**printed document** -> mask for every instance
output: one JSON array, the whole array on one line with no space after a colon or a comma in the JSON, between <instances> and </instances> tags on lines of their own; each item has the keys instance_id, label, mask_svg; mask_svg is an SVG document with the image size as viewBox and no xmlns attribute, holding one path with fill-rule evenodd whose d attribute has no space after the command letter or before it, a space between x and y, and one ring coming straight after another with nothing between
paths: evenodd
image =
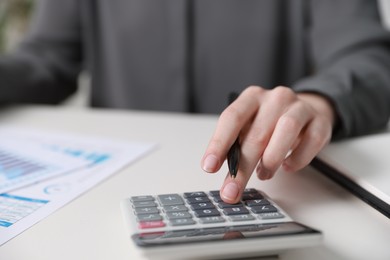
<instances>
[{"instance_id":1,"label":"printed document","mask_svg":"<svg viewBox=\"0 0 390 260\"><path fill-rule=\"evenodd\" d=\"M103 138L51 132L34 129L24 129L12 127L0 127L0 241L0 245L6 242L49 215L111 175L117 172L132 162L152 151L156 145L152 143L126 142L122 140L111 140Z\"/></svg>"}]
</instances>

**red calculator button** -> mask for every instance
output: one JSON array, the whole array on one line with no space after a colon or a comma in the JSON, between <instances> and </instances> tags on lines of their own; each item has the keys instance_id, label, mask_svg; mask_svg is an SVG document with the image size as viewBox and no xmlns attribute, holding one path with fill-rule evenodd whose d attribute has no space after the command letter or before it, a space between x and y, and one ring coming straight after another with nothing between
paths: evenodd
<instances>
[{"instance_id":1,"label":"red calculator button","mask_svg":"<svg viewBox=\"0 0 390 260\"><path fill-rule=\"evenodd\" d=\"M139 222L139 228L142 229L154 228L163 227L166 225L163 221L141 221L143 222Z\"/></svg>"}]
</instances>

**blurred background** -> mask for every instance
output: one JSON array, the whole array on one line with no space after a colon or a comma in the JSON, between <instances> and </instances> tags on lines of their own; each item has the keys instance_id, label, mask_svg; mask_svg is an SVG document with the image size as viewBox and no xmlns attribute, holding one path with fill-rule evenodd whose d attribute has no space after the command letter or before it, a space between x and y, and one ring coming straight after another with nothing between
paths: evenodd
<instances>
[{"instance_id":1,"label":"blurred background","mask_svg":"<svg viewBox=\"0 0 390 260\"><path fill-rule=\"evenodd\" d=\"M29 27L29 23L31 19L31 15L34 9L34 6L38 0L0 0L0 54L11 51L18 44ZM73 106L86 107L88 104L89 82L87 75L81 74L79 82L80 87L78 92L69 100L64 103L64 105ZM380 0L381 13L382 15L384 25L390 30L390 0Z\"/></svg>"},{"instance_id":2,"label":"blurred background","mask_svg":"<svg viewBox=\"0 0 390 260\"><path fill-rule=\"evenodd\" d=\"M0 52L4 52L13 48L21 39L24 34L28 28L29 23L31 15L34 5L35 0L0 0Z\"/></svg>"},{"instance_id":3,"label":"blurred background","mask_svg":"<svg viewBox=\"0 0 390 260\"><path fill-rule=\"evenodd\" d=\"M34 7L39 0L0 0L0 55L13 50L22 39L29 27ZM89 77L85 74L81 74L79 78L79 87L77 93L63 103L63 105L73 107L88 107L89 99Z\"/></svg>"}]
</instances>

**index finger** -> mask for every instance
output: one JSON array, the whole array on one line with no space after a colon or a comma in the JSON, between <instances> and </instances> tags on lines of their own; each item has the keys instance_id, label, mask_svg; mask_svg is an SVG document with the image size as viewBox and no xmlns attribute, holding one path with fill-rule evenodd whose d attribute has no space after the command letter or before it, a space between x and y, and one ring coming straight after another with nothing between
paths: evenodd
<instances>
[{"instance_id":1,"label":"index finger","mask_svg":"<svg viewBox=\"0 0 390 260\"><path fill-rule=\"evenodd\" d=\"M218 171L223 163L230 148L239 135L240 132L253 117L257 112L259 107L259 103L256 98L253 98L252 92L244 90L237 99L222 112L219 119L214 133L207 147L201 162L202 167L204 171L212 173ZM256 88L261 90L260 86Z\"/></svg>"}]
</instances>

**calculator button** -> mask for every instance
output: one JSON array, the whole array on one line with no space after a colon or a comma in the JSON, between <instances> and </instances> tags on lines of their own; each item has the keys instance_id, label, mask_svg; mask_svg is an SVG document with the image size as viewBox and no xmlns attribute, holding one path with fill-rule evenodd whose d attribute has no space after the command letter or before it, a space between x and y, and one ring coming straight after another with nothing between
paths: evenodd
<instances>
[{"instance_id":1,"label":"calculator button","mask_svg":"<svg viewBox=\"0 0 390 260\"><path fill-rule=\"evenodd\" d=\"M225 219L221 216L213 216L209 217L203 217L199 218L199 221L203 224L207 224L218 223L225 222Z\"/></svg>"},{"instance_id":2,"label":"calculator button","mask_svg":"<svg viewBox=\"0 0 390 260\"><path fill-rule=\"evenodd\" d=\"M204 192L186 192L185 194L184 192L184 197L186 198L201 197L207 197L206 193Z\"/></svg>"},{"instance_id":3,"label":"calculator button","mask_svg":"<svg viewBox=\"0 0 390 260\"><path fill-rule=\"evenodd\" d=\"M162 220L162 216L159 214L141 214L136 216L138 217L137 218L139 222L146 221L153 221Z\"/></svg>"},{"instance_id":4,"label":"calculator button","mask_svg":"<svg viewBox=\"0 0 390 260\"><path fill-rule=\"evenodd\" d=\"M184 202L181 196L177 194L166 194L164 195L160 195L158 196L159 200L163 206L176 205L183 205L184 203Z\"/></svg>"},{"instance_id":5,"label":"calculator button","mask_svg":"<svg viewBox=\"0 0 390 260\"><path fill-rule=\"evenodd\" d=\"M165 212L175 212L184 211L188 211L188 208L184 205L171 205L169 206L164 206L163 208Z\"/></svg>"},{"instance_id":6,"label":"calculator button","mask_svg":"<svg viewBox=\"0 0 390 260\"><path fill-rule=\"evenodd\" d=\"M163 221L141 221L143 222L139 222L139 228L142 229L154 228L163 227L166 225Z\"/></svg>"},{"instance_id":7,"label":"calculator button","mask_svg":"<svg viewBox=\"0 0 390 260\"><path fill-rule=\"evenodd\" d=\"M247 194L254 193L259 194L259 191L253 188L246 188L245 190L244 188L243 194Z\"/></svg>"},{"instance_id":8,"label":"calculator button","mask_svg":"<svg viewBox=\"0 0 390 260\"><path fill-rule=\"evenodd\" d=\"M220 191L218 190L211 190L213 191L209 191L209 194L212 196L219 196L220 195Z\"/></svg>"},{"instance_id":9,"label":"calculator button","mask_svg":"<svg viewBox=\"0 0 390 260\"><path fill-rule=\"evenodd\" d=\"M182 219L173 219L169 220L169 223L173 226L178 226L189 225L193 225L197 223L191 218L184 218Z\"/></svg>"},{"instance_id":10,"label":"calculator button","mask_svg":"<svg viewBox=\"0 0 390 260\"><path fill-rule=\"evenodd\" d=\"M218 203L218 202L222 202L223 200L219 194L215 194L217 195L213 195L212 198L214 201Z\"/></svg>"},{"instance_id":11,"label":"calculator button","mask_svg":"<svg viewBox=\"0 0 390 260\"><path fill-rule=\"evenodd\" d=\"M243 215L233 215L229 217L232 221L236 222L237 221L247 221L254 220L255 218L255 217L249 214L245 214Z\"/></svg>"},{"instance_id":12,"label":"calculator button","mask_svg":"<svg viewBox=\"0 0 390 260\"><path fill-rule=\"evenodd\" d=\"M234 207L232 208L227 208L223 209L223 213L226 215L236 215L245 214L249 214L249 210L247 208L243 207Z\"/></svg>"},{"instance_id":13,"label":"calculator button","mask_svg":"<svg viewBox=\"0 0 390 260\"><path fill-rule=\"evenodd\" d=\"M206 202L210 202L210 199L207 197L190 197L192 198L187 198L188 203L190 204L197 203Z\"/></svg>"},{"instance_id":14,"label":"calculator button","mask_svg":"<svg viewBox=\"0 0 390 260\"><path fill-rule=\"evenodd\" d=\"M267 213L262 213L257 216L261 219L272 219L283 218L285 217L282 213L278 212L271 212Z\"/></svg>"},{"instance_id":15,"label":"calculator button","mask_svg":"<svg viewBox=\"0 0 390 260\"><path fill-rule=\"evenodd\" d=\"M144 207L155 207L158 205L153 201L135 201L134 203L133 201L133 205L135 208Z\"/></svg>"},{"instance_id":16,"label":"calculator button","mask_svg":"<svg viewBox=\"0 0 390 260\"><path fill-rule=\"evenodd\" d=\"M220 216L220 212L216 209L205 209L201 210L197 210L195 211L195 215L200 218L203 217L216 216Z\"/></svg>"},{"instance_id":17,"label":"calculator button","mask_svg":"<svg viewBox=\"0 0 390 260\"><path fill-rule=\"evenodd\" d=\"M146 207L142 208L135 208L135 211L137 215L140 214L152 214L159 213L159 209L158 211L157 207Z\"/></svg>"},{"instance_id":18,"label":"calculator button","mask_svg":"<svg viewBox=\"0 0 390 260\"><path fill-rule=\"evenodd\" d=\"M169 220L174 219L188 218L192 218L192 215L188 212L168 212L167 215L167 217Z\"/></svg>"},{"instance_id":19,"label":"calculator button","mask_svg":"<svg viewBox=\"0 0 390 260\"><path fill-rule=\"evenodd\" d=\"M277 212L277 208L272 205L265 205L263 206L257 206L251 207L251 209L253 212L258 214L263 213L273 212Z\"/></svg>"},{"instance_id":20,"label":"calculator button","mask_svg":"<svg viewBox=\"0 0 390 260\"><path fill-rule=\"evenodd\" d=\"M250 207L255 206L269 205L271 203L268 200L264 199L258 199L254 200L249 200L245 202L246 205Z\"/></svg>"},{"instance_id":21,"label":"calculator button","mask_svg":"<svg viewBox=\"0 0 390 260\"><path fill-rule=\"evenodd\" d=\"M154 197L150 196L151 195L148 195L144 196L135 196L131 197L131 201L133 202L142 201L154 201Z\"/></svg>"},{"instance_id":22,"label":"calculator button","mask_svg":"<svg viewBox=\"0 0 390 260\"><path fill-rule=\"evenodd\" d=\"M263 195L262 195L259 193L246 193L246 194L244 193L242 197L243 202L244 201L253 200L262 199L264 198Z\"/></svg>"},{"instance_id":23,"label":"calculator button","mask_svg":"<svg viewBox=\"0 0 390 260\"><path fill-rule=\"evenodd\" d=\"M209 202L201 202L203 203L198 203L192 204L190 205L191 209L195 211L201 209L210 209L215 208L215 205L213 203Z\"/></svg>"},{"instance_id":24,"label":"calculator button","mask_svg":"<svg viewBox=\"0 0 390 260\"><path fill-rule=\"evenodd\" d=\"M228 208L239 207L243 207L244 205L242 203L232 204L227 203L223 202L219 202L218 205L218 207L223 209L224 208Z\"/></svg>"}]
</instances>

